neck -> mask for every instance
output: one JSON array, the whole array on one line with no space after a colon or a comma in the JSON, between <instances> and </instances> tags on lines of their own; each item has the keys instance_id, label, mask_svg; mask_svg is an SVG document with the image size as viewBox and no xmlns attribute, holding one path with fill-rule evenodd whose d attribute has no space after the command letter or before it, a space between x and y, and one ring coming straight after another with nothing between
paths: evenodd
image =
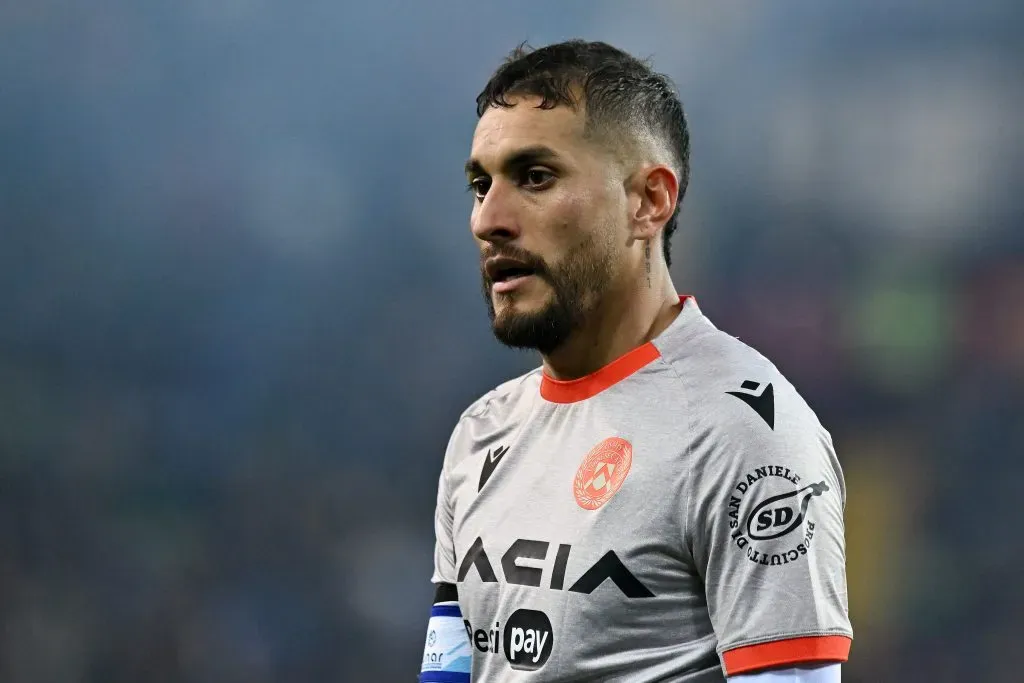
<instances>
[{"instance_id":1,"label":"neck","mask_svg":"<svg viewBox=\"0 0 1024 683\"><path fill-rule=\"evenodd\" d=\"M661 278L655 279L653 287L648 288L645 281L637 284L627 291L607 292L599 307L590 313L584 325L555 351L543 357L544 370L549 377L560 380L578 379L596 371L632 350L654 339L670 325L680 311L679 297L666 269Z\"/></svg>"}]
</instances>

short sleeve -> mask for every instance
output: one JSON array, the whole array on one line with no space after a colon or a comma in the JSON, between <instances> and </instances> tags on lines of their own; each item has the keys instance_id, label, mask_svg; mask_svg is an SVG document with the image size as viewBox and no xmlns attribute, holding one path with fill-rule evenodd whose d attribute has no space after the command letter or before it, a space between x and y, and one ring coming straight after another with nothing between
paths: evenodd
<instances>
[{"instance_id":1,"label":"short sleeve","mask_svg":"<svg viewBox=\"0 0 1024 683\"><path fill-rule=\"evenodd\" d=\"M848 618L844 532L845 482L828 433L791 387L778 381L762 385L746 381L744 392L725 393L701 408L701 419L692 421L693 436L689 454L689 494L685 503L684 531L698 572L704 580L709 614L718 642L718 652L727 676L795 663L847 661L853 631Z\"/></svg>"},{"instance_id":2,"label":"short sleeve","mask_svg":"<svg viewBox=\"0 0 1024 683\"><path fill-rule=\"evenodd\" d=\"M438 482L434 520L435 542L433 575L431 579L433 583L456 583L455 556L453 530L453 511L450 498L450 484L448 474L449 462L458 427L449 441Z\"/></svg>"}]
</instances>

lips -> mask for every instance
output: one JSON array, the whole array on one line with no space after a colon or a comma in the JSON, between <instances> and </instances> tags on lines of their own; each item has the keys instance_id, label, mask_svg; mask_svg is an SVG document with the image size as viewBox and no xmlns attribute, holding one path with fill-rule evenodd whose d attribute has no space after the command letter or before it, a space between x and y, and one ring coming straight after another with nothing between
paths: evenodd
<instances>
[{"instance_id":1,"label":"lips","mask_svg":"<svg viewBox=\"0 0 1024 683\"><path fill-rule=\"evenodd\" d=\"M485 271L487 276L495 285L503 283L509 283L514 280L520 279L535 274L535 269L525 262L509 257L494 257L486 261L485 266Z\"/></svg>"}]
</instances>

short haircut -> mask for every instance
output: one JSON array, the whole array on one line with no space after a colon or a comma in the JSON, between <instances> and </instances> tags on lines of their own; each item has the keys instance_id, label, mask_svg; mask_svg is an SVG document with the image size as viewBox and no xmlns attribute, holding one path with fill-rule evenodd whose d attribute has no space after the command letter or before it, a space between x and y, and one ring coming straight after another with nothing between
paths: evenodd
<instances>
[{"instance_id":1,"label":"short haircut","mask_svg":"<svg viewBox=\"0 0 1024 683\"><path fill-rule=\"evenodd\" d=\"M689 132L683 107L669 78L652 70L650 64L606 43L572 40L535 49L523 44L512 51L505 61L494 73L476 100L478 118L490 107L512 107L509 97L533 96L541 99L540 107L549 109L561 105L576 109L582 104L586 113L585 129L588 134L611 135L613 140L629 135L639 144L641 137L653 137L671 153L679 181L676 210L664 227L662 245L666 264L671 265L670 240L677 226L678 217L689 179Z\"/></svg>"}]
</instances>

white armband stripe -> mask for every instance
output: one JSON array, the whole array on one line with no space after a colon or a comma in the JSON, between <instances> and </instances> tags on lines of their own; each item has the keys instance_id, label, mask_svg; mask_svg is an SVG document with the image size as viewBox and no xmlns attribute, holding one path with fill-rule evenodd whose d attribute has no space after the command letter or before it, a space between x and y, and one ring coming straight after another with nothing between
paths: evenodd
<instances>
[{"instance_id":1,"label":"white armband stripe","mask_svg":"<svg viewBox=\"0 0 1024 683\"><path fill-rule=\"evenodd\" d=\"M423 683L470 683L471 653L469 640L458 603L446 602L432 606L419 681Z\"/></svg>"},{"instance_id":2,"label":"white armband stripe","mask_svg":"<svg viewBox=\"0 0 1024 683\"><path fill-rule=\"evenodd\" d=\"M841 683L840 664L836 663L810 667L795 667L757 672L728 677L729 683Z\"/></svg>"}]
</instances>

